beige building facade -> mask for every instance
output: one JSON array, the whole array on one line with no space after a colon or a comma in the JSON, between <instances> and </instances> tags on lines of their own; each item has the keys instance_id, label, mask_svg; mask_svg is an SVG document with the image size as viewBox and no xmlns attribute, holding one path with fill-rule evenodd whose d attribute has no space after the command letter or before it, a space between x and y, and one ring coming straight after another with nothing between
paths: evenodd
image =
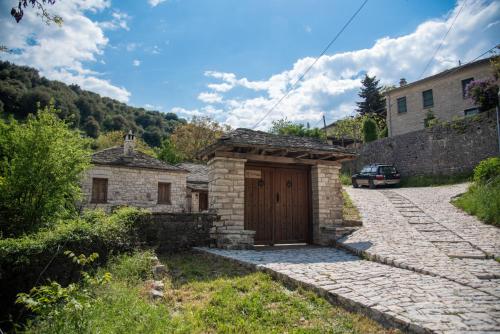
<instances>
[{"instance_id":1,"label":"beige building facade","mask_svg":"<svg viewBox=\"0 0 500 334\"><path fill-rule=\"evenodd\" d=\"M467 84L474 80L493 79L493 72L490 63L490 59L484 59L472 63L460 66L408 84L401 82L400 87L391 90L386 93L387 115L387 122L390 137L399 135L425 128L425 119L430 111L438 119L444 121L452 121L453 119L478 113L478 109L465 94Z\"/></svg>"},{"instance_id":2,"label":"beige building facade","mask_svg":"<svg viewBox=\"0 0 500 334\"><path fill-rule=\"evenodd\" d=\"M186 212L186 179L188 171L168 164L145 154L134 149L134 138L133 134L127 134L124 146L114 147L97 152L92 157L92 166L85 175L81 183L83 195L82 207L92 209L101 208L107 211L119 206L132 206L149 209L154 212Z\"/></svg>"}]
</instances>

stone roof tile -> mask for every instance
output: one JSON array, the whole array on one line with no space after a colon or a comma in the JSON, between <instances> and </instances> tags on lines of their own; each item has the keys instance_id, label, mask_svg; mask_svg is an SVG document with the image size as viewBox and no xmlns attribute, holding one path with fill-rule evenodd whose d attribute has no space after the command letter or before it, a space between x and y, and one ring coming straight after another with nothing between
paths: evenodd
<instances>
[{"instance_id":1,"label":"stone roof tile","mask_svg":"<svg viewBox=\"0 0 500 334\"><path fill-rule=\"evenodd\" d=\"M124 151L123 146L118 146L105 149L97 152L92 155L92 164L106 165L130 167L138 168L155 169L182 172L187 172L187 171L179 167L171 165L165 162L150 156L140 151L134 151L134 154L130 157L124 156Z\"/></svg>"}]
</instances>

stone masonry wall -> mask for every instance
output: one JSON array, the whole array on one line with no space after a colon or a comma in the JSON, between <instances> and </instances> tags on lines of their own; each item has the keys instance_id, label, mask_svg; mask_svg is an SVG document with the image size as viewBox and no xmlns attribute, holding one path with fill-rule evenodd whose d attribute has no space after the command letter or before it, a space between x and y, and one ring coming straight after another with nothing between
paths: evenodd
<instances>
[{"instance_id":1,"label":"stone masonry wall","mask_svg":"<svg viewBox=\"0 0 500 334\"><path fill-rule=\"evenodd\" d=\"M84 197L82 202L83 208L102 208L109 211L111 208L122 205L126 205L152 209L153 212L181 212L185 211L186 199L186 173L159 170L95 165L86 173L82 181L82 189ZM104 178L108 179L108 202L104 204L91 203L92 185L92 178ZM171 204L158 204L158 182L166 182L171 184Z\"/></svg>"},{"instance_id":2,"label":"stone masonry wall","mask_svg":"<svg viewBox=\"0 0 500 334\"><path fill-rule=\"evenodd\" d=\"M385 138L363 145L359 151L359 157L352 162L343 163L343 171L351 173L361 170L362 166L371 163L387 163L394 164L403 176L428 175L437 175L463 173L471 172L476 165L482 160L499 154L498 149L498 140L496 126L496 120L494 114L483 113L479 115L417 131L389 138Z\"/></svg>"},{"instance_id":3,"label":"stone masonry wall","mask_svg":"<svg viewBox=\"0 0 500 334\"><path fill-rule=\"evenodd\" d=\"M255 232L244 230L244 170L246 159L240 159L222 158L216 157L208 162L209 191L208 193L209 209L216 210L217 214L222 218L217 223L216 221L212 230L212 235L216 242L216 246L220 248L248 248L253 246L253 239Z\"/></svg>"},{"instance_id":4,"label":"stone masonry wall","mask_svg":"<svg viewBox=\"0 0 500 334\"><path fill-rule=\"evenodd\" d=\"M174 252L188 249L195 246L204 247L211 246L210 230L214 224L219 218L216 214L204 213L155 213L146 217L138 229L139 239L147 245L156 249L160 252Z\"/></svg>"},{"instance_id":5,"label":"stone masonry wall","mask_svg":"<svg viewBox=\"0 0 500 334\"><path fill-rule=\"evenodd\" d=\"M314 244L323 245L330 245L336 238L336 227L341 226L343 221L342 209L343 205L343 201L339 176L340 166L321 165L317 165L311 168L313 215L313 240Z\"/></svg>"}]
</instances>

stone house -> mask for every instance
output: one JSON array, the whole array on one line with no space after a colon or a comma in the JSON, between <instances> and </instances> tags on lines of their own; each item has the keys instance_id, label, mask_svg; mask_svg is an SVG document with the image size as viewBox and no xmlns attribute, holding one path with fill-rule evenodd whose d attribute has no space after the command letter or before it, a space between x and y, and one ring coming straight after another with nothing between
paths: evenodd
<instances>
[{"instance_id":1,"label":"stone house","mask_svg":"<svg viewBox=\"0 0 500 334\"><path fill-rule=\"evenodd\" d=\"M221 218L212 229L212 235L218 248L244 248L251 247L255 244L312 243L322 245L328 245L344 231L342 212L343 203L339 173L341 161L353 159L355 155L345 148L331 145L315 138L275 135L259 131L244 129L238 129L222 137L201 151L198 157L208 161L208 203L209 209L215 210Z\"/></svg>"},{"instance_id":2,"label":"stone house","mask_svg":"<svg viewBox=\"0 0 500 334\"><path fill-rule=\"evenodd\" d=\"M102 208L108 211L117 206L127 205L150 209L154 212L186 212L186 180L188 171L169 164L136 150L134 146L135 137L131 132L125 136L124 146L107 148L92 155L92 168L85 174L81 185L84 196L81 205L85 208Z\"/></svg>"},{"instance_id":3,"label":"stone house","mask_svg":"<svg viewBox=\"0 0 500 334\"><path fill-rule=\"evenodd\" d=\"M402 79L399 87L386 92L387 118L389 137L396 136L425 128L425 120L430 110L437 119L444 121L451 121L455 118L476 114L478 110L471 100L466 97L466 86L473 80L493 79L493 74L490 64L490 59L484 59L453 68L408 84Z\"/></svg>"},{"instance_id":4,"label":"stone house","mask_svg":"<svg viewBox=\"0 0 500 334\"><path fill-rule=\"evenodd\" d=\"M203 212L208 210L208 166L204 164L194 163L181 163L176 166L188 171L187 180L186 203L186 208L188 212Z\"/></svg>"}]
</instances>

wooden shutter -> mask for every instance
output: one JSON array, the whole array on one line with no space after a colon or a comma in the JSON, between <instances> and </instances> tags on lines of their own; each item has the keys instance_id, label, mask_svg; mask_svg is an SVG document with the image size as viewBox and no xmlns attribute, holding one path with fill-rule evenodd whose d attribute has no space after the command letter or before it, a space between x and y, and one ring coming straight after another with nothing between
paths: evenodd
<instances>
[{"instance_id":1,"label":"wooden shutter","mask_svg":"<svg viewBox=\"0 0 500 334\"><path fill-rule=\"evenodd\" d=\"M91 202L94 203L107 203L108 181L108 179L100 178L93 178L92 187L92 195Z\"/></svg>"},{"instance_id":2,"label":"wooden shutter","mask_svg":"<svg viewBox=\"0 0 500 334\"><path fill-rule=\"evenodd\" d=\"M165 183L159 182L158 185L158 204L171 204L171 184L169 183Z\"/></svg>"}]
</instances>

